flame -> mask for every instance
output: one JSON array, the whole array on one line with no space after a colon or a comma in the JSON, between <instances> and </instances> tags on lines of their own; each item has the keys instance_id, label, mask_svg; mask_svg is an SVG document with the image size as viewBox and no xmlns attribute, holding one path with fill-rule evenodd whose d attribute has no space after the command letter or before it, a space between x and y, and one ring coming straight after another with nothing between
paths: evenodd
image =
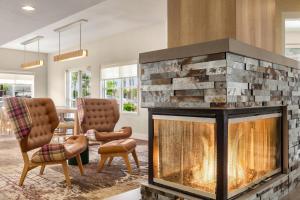
<instances>
[{"instance_id":1,"label":"flame","mask_svg":"<svg viewBox=\"0 0 300 200\"><path fill-rule=\"evenodd\" d=\"M209 192L214 192L214 190L216 186L216 160L215 160L213 155L209 156L207 156L203 161L203 167L197 166L192 169L193 178L192 180L192 184L195 184ZM238 188L239 186L243 184L245 177L245 171L241 165L242 164L237 164L235 165L233 164L228 166L228 179L229 177L228 188L231 189Z\"/></svg>"},{"instance_id":2,"label":"flame","mask_svg":"<svg viewBox=\"0 0 300 200\"><path fill-rule=\"evenodd\" d=\"M209 140L205 138L202 138L203 146L203 162L202 166L200 165L193 167L192 172L193 175L192 184L196 185L204 190L208 192L214 192L216 184L216 164L215 147L214 143L209 142Z\"/></svg>"},{"instance_id":3,"label":"flame","mask_svg":"<svg viewBox=\"0 0 300 200\"><path fill-rule=\"evenodd\" d=\"M210 183L210 184L214 182L215 182L216 175L215 168L215 161L212 159L207 158L204 160L203 169L205 170L202 170L203 177L202 180L203 183Z\"/></svg>"},{"instance_id":4,"label":"flame","mask_svg":"<svg viewBox=\"0 0 300 200\"><path fill-rule=\"evenodd\" d=\"M216 185L216 170L217 162L215 152L215 145L210 143L209 141L204 138L202 139L203 145L203 162L201 166L197 166L193 167L192 172L192 181L191 179L192 184L196 185L201 188L208 192L214 192ZM242 163L239 161L237 152L238 144L238 140L230 145L228 155L228 186L229 190L237 188L243 184L246 177L245 169L242 167Z\"/></svg>"},{"instance_id":5,"label":"flame","mask_svg":"<svg viewBox=\"0 0 300 200\"><path fill-rule=\"evenodd\" d=\"M245 178L245 171L241 165L238 161L236 165L232 164L228 166L228 178L229 180L228 185L229 189L232 189L237 188L244 182Z\"/></svg>"},{"instance_id":6,"label":"flame","mask_svg":"<svg viewBox=\"0 0 300 200\"><path fill-rule=\"evenodd\" d=\"M201 175L202 173L202 182L205 183L211 184L211 183L215 182L216 178L216 159L214 155L215 150L214 145L209 145L209 144L208 140L203 139L206 144L205 146L204 144L204 152L203 167L200 173Z\"/></svg>"}]
</instances>

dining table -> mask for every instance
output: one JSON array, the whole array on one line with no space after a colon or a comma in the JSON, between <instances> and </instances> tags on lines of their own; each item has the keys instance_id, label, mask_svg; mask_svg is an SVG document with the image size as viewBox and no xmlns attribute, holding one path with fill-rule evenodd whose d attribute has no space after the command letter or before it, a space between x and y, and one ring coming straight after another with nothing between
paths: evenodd
<instances>
[{"instance_id":1,"label":"dining table","mask_svg":"<svg viewBox=\"0 0 300 200\"><path fill-rule=\"evenodd\" d=\"M70 114L70 113L74 114L74 122L73 135L78 135L79 133L79 124L77 108L62 106L56 106L56 110L61 122L63 122L66 114Z\"/></svg>"}]
</instances>

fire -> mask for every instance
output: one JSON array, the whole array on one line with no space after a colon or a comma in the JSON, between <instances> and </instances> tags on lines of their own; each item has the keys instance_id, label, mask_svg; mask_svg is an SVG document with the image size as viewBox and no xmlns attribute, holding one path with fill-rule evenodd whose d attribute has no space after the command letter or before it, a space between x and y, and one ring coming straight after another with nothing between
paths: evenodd
<instances>
[{"instance_id":1,"label":"fire","mask_svg":"<svg viewBox=\"0 0 300 200\"><path fill-rule=\"evenodd\" d=\"M229 133L228 150L228 180L229 180L228 184L228 188L230 189L234 189L240 187L243 183L245 179L245 170L242 166L241 160L239 158L239 149L240 141L244 134L243 135L244 132L240 126L234 133ZM251 133L253 131L252 127L251 129Z\"/></svg>"},{"instance_id":2,"label":"fire","mask_svg":"<svg viewBox=\"0 0 300 200\"><path fill-rule=\"evenodd\" d=\"M191 181L193 185L196 185L201 188L208 192L213 192L215 191L216 183L216 159L214 155L214 153L209 153L208 155L204 156L203 163L202 167L198 166L197 166L192 169L192 173L193 177ZM228 166L228 188L231 190L235 189L241 186L245 181L246 175L245 177L246 171L238 161L239 160L235 160L229 165ZM238 164L233 164L236 163Z\"/></svg>"},{"instance_id":3,"label":"fire","mask_svg":"<svg viewBox=\"0 0 300 200\"><path fill-rule=\"evenodd\" d=\"M208 145L208 143L206 140L207 145L204 146L204 151L203 164L201 168L201 166L197 166L192 169L192 184L197 186L209 192L214 192L216 184L216 158L214 153L215 151L214 145Z\"/></svg>"},{"instance_id":4,"label":"fire","mask_svg":"<svg viewBox=\"0 0 300 200\"><path fill-rule=\"evenodd\" d=\"M228 174L229 184L228 182L229 189L233 189L237 188L242 185L245 179L245 171L240 164L235 164L237 165L232 164L228 166Z\"/></svg>"},{"instance_id":5,"label":"fire","mask_svg":"<svg viewBox=\"0 0 300 200\"><path fill-rule=\"evenodd\" d=\"M203 174L202 182L205 183L206 183L210 184L215 182L216 176L216 169L215 160L211 159L206 159L204 160L203 169L206 169L204 170L200 170L202 171L201 174Z\"/></svg>"}]
</instances>

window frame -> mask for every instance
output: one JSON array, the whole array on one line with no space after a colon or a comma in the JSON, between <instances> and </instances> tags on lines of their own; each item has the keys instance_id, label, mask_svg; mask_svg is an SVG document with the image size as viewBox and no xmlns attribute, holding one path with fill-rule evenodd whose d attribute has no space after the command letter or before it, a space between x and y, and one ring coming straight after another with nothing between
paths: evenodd
<instances>
[{"instance_id":1,"label":"window frame","mask_svg":"<svg viewBox=\"0 0 300 200\"><path fill-rule=\"evenodd\" d=\"M28 76L32 76L32 84L28 84L29 85L31 85L31 98L34 98L35 96L35 74L33 73L24 73L13 71L0 71L0 74L8 74L16 76L21 75L21 76L23 75ZM17 85L27 85L23 83L24 84L17 83L17 80L19 79L14 78L12 79L8 79L6 80L11 80L14 82L10 83L6 83L12 86L12 94L13 94L12 97L15 97L15 93ZM3 97L4 96L0 97L0 105L4 104L3 103ZM11 95L7 95L10 96L11 96Z\"/></svg>"},{"instance_id":2,"label":"window frame","mask_svg":"<svg viewBox=\"0 0 300 200\"><path fill-rule=\"evenodd\" d=\"M110 79L103 79L101 80L103 85L102 90L102 98L106 99L110 99L108 98L106 98L106 92L107 88L106 85L106 81L115 81L115 80L120 82L120 90L119 88L120 92L120 96L119 98L121 99L117 99L117 101L120 100L120 103L118 101L118 104L120 104L119 106L123 103L121 102L122 92L122 79L120 78L112 78Z\"/></svg>"},{"instance_id":3,"label":"window frame","mask_svg":"<svg viewBox=\"0 0 300 200\"><path fill-rule=\"evenodd\" d=\"M82 91L83 93L82 86L82 77L83 73L90 73L91 81L92 79L92 73L90 70L86 69L87 70L77 69L69 69L65 71L65 90L66 92L65 97L65 102L67 107L73 107L71 103L75 101L74 107L76 107L76 99L82 97ZM71 74L77 72L78 74L78 97L74 99L72 97L72 93L71 95L72 90L71 79ZM91 95L91 82L90 84L90 97Z\"/></svg>"},{"instance_id":4,"label":"window frame","mask_svg":"<svg viewBox=\"0 0 300 200\"><path fill-rule=\"evenodd\" d=\"M120 95L119 99L117 99L119 106L120 113L125 114L135 114L133 115L139 114L140 108L139 109L140 103L140 93L139 88L140 90L139 73L139 66L137 62L133 62L135 63L122 64L118 65L111 65L103 67L101 67L100 74L100 83L101 97L105 99L106 99L106 97L105 93L107 88L105 82L109 80L119 80L120 82ZM124 80L128 79L129 78L136 78L137 83L136 84L137 94L136 111L124 111L123 108L123 92L125 88L129 89L127 88L129 87L124 87ZM102 78L102 70L105 69L112 68L116 67L120 69L122 67L126 66L130 66L128 65L136 65L136 76L130 76L120 77L120 70L119 71L119 76L114 78Z\"/></svg>"}]
</instances>

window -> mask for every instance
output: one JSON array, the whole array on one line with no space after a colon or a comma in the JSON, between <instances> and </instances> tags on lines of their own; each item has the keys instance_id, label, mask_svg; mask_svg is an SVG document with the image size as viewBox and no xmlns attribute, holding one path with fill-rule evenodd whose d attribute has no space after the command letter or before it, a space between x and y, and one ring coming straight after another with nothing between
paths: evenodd
<instances>
[{"instance_id":1,"label":"window","mask_svg":"<svg viewBox=\"0 0 300 200\"><path fill-rule=\"evenodd\" d=\"M132 64L134 65L129 65L117 67L114 67L102 69L101 77L103 82L103 97L110 99L116 99L119 105L122 112L137 112L138 108L138 87L137 68L137 64Z\"/></svg>"},{"instance_id":2,"label":"window","mask_svg":"<svg viewBox=\"0 0 300 200\"><path fill-rule=\"evenodd\" d=\"M67 87L67 97L66 102L67 106L74 107L76 107L76 99L79 97L90 97L91 93L90 91L91 85L91 72L89 71L84 71L78 70L80 71L67 71L66 73L67 79L66 77Z\"/></svg>"},{"instance_id":3,"label":"window","mask_svg":"<svg viewBox=\"0 0 300 200\"><path fill-rule=\"evenodd\" d=\"M300 22L298 18L289 18L289 17L285 19L285 56L300 61L300 41L299 37L300 33L298 29L299 25L299 21Z\"/></svg>"},{"instance_id":4,"label":"window","mask_svg":"<svg viewBox=\"0 0 300 200\"><path fill-rule=\"evenodd\" d=\"M290 58L293 59L300 61L300 48L290 48L286 47L285 50L285 55Z\"/></svg>"},{"instance_id":5,"label":"window","mask_svg":"<svg viewBox=\"0 0 300 200\"><path fill-rule=\"evenodd\" d=\"M0 73L0 102L1 106L3 102L3 97L15 96L18 97L26 97L30 98L34 96L34 75L16 74L4 73Z\"/></svg>"}]
</instances>

